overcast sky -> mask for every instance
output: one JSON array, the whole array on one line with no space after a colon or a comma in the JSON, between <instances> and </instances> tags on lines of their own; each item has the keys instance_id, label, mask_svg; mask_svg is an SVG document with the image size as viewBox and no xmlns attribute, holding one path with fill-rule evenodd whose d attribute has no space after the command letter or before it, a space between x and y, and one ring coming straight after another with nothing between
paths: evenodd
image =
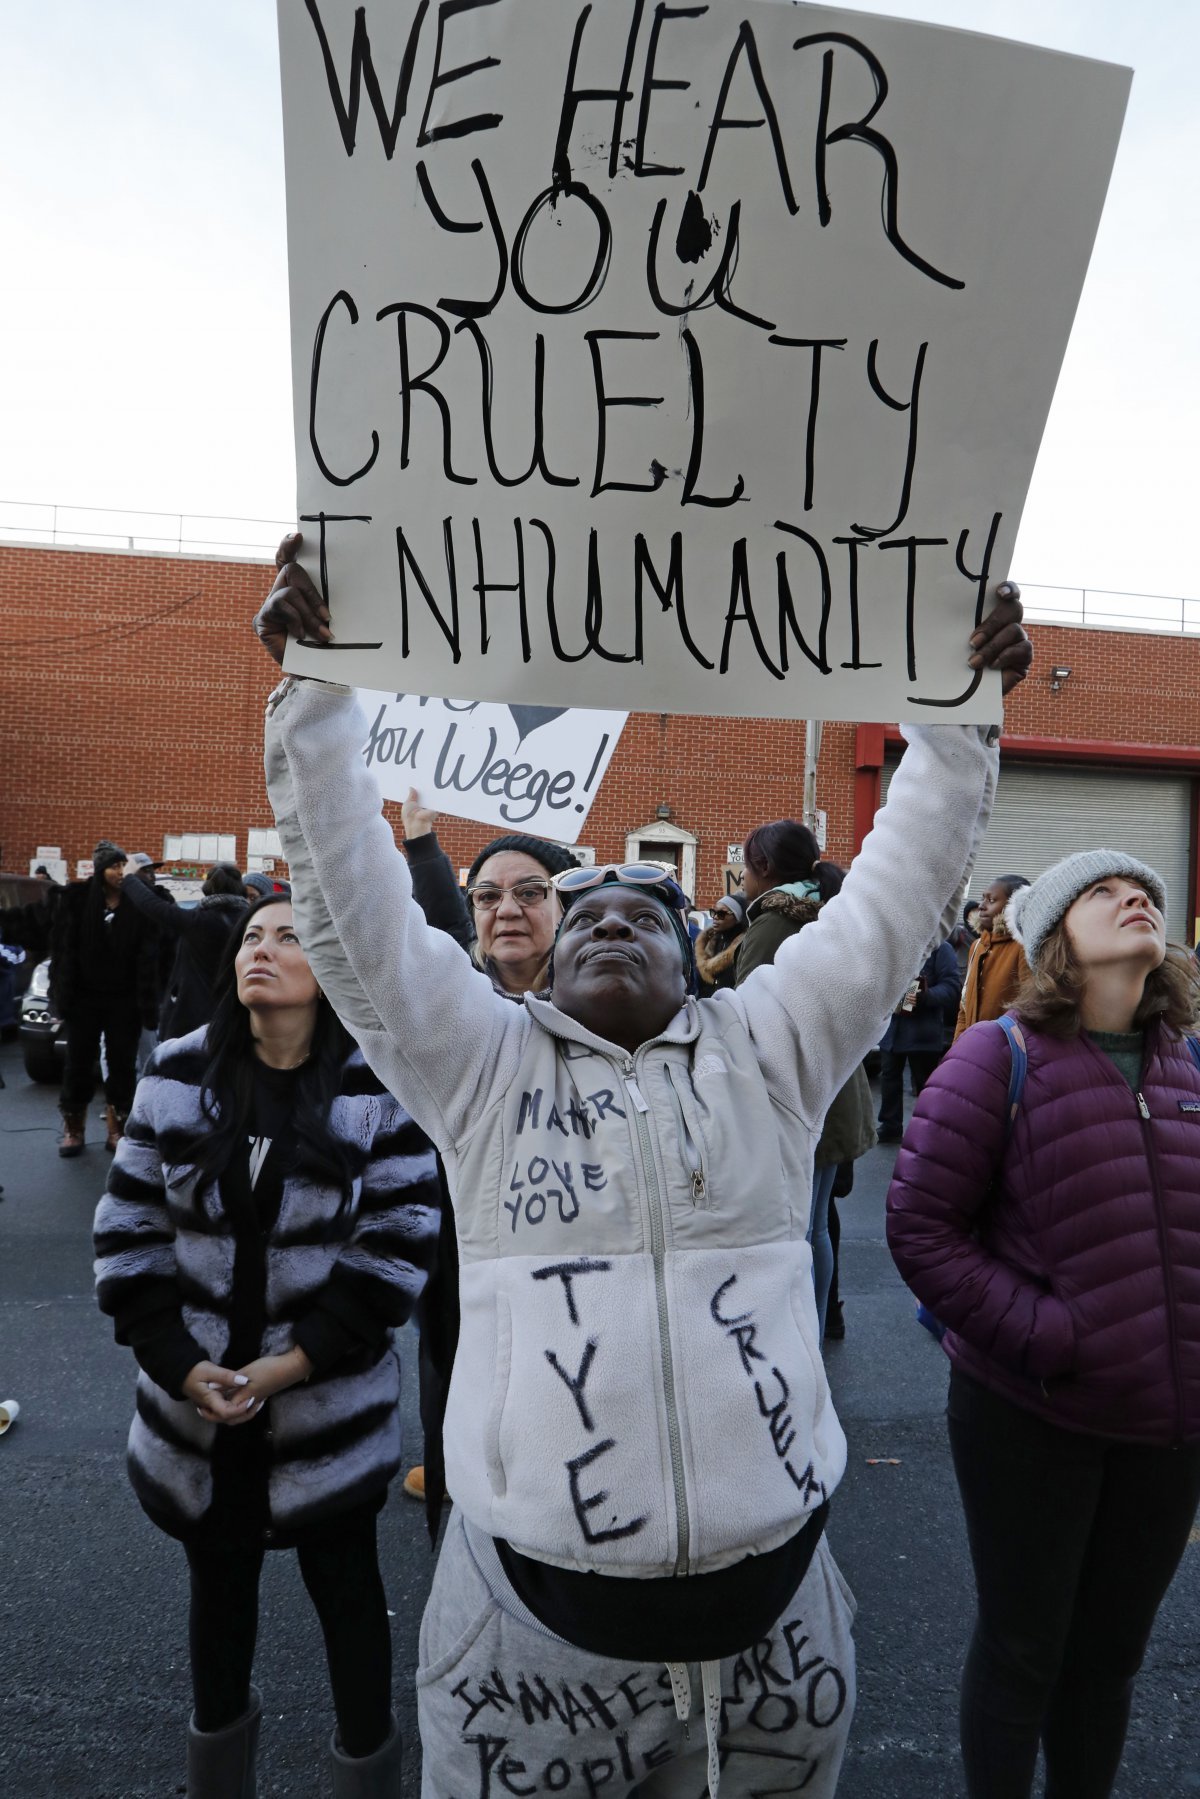
<instances>
[{"instance_id":1,"label":"overcast sky","mask_svg":"<svg viewBox=\"0 0 1200 1799\"><path fill-rule=\"evenodd\" d=\"M294 513L282 145L274 0L40 0L4 8L0 87L0 254L5 260L0 292L0 499L287 519ZM930 0L871 9L982 31L1132 66L1136 77L1113 182L1026 510L1013 572L1024 581L1200 596L1195 559L1200 361L1195 322L1200 290L1200 110L1193 87L1200 56L1198 0L1079 0Z\"/></svg>"}]
</instances>

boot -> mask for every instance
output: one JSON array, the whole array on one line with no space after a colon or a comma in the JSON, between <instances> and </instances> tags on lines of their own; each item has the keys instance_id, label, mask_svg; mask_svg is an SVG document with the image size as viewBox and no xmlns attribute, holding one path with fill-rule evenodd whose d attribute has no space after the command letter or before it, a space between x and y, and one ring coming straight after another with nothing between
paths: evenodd
<instances>
[{"instance_id":1,"label":"boot","mask_svg":"<svg viewBox=\"0 0 1200 1799\"><path fill-rule=\"evenodd\" d=\"M261 1694L251 1686L249 1707L242 1717L220 1730L201 1733L189 1720L187 1754L187 1799L256 1799L256 1756L261 1714Z\"/></svg>"},{"instance_id":2,"label":"boot","mask_svg":"<svg viewBox=\"0 0 1200 1799\"><path fill-rule=\"evenodd\" d=\"M114 1152L123 1134L125 1121L125 1116L119 1113L110 1103L105 1109L106 1134L105 1148L110 1154Z\"/></svg>"},{"instance_id":3,"label":"boot","mask_svg":"<svg viewBox=\"0 0 1200 1799\"><path fill-rule=\"evenodd\" d=\"M333 1799L401 1799L402 1738L398 1725L393 1714L390 1734L382 1746L367 1757L353 1758L345 1754L335 1733L330 1746Z\"/></svg>"},{"instance_id":4,"label":"boot","mask_svg":"<svg viewBox=\"0 0 1200 1799\"><path fill-rule=\"evenodd\" d=\"M58 1145L58 1152L61 1157L74 1157L81 1154L85 1146L86 1112L73 1111L63 1113L63 1132Z\"/></svg>"}]
</instances>

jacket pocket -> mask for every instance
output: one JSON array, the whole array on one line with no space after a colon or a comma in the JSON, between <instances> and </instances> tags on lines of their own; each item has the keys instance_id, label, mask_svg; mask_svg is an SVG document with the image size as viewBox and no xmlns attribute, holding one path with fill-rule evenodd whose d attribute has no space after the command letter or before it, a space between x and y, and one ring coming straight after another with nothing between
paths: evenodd
<instances>
[{"instance_id":1,"label":"jacket pocket","mask_svg":"<svg viewBox=\"0 0 1200 1799\"><path fill-rule=\"evenodd\" d=\"M697 1125L693 1125L689 1120L680 1090L679 1080L671 1064L667 1061L664 1065L664 1074L672 1111L675 1118L680 1157L690 1183L691 1198L694 1205L709 1209L710 1200L706 1151Z\"/></svg>"},{"instance_id":2,"label":"jacket pocket","mask_svg":"<svg viewBox=\"0 0 1200 1799\"><path fill-rule=\"evenodd\" d=\"M485 1423L484 1438L485 1461L489 1483L495 1497L504 1498L507 1488L507 1479L500 1448L500 1435L510 1378L512 1343L511 1310L507 1294L496 1292L495 1358L493 1368L491 1394Z\"/></svg>"}]
</instances>

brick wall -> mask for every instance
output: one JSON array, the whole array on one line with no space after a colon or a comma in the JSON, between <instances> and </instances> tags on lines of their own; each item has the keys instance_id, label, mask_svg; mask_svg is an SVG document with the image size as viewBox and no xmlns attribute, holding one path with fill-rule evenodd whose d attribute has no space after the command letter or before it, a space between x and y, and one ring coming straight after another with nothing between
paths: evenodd
<instances>
[{"instance_id":1,"label":"brick wall","mask_svg":"<svg viewBox=\"0 0 1200 1799\"><path fill-rule=\"evenodd\" d=\"M0 679L0 866L21 871L38 844L59 844L72 868L102 834L159 855L166 832L234 830L244 860L247 829L271 825L261 774L261 719L275 671L253 641L249 623L272 577L267 565L168 556L0 546L0 591L10 623ZM671 806L673 822L699 838L697 896L704 903L719 892L726 848L756 823L799 810L803 767L803 724L636 713L626 728L582 834L603 861L624 856L626 833L650 824L660 803ZM1006 728L1017 735L1182 746L1200 745L1200 639L1036 626L1037 670L1010 703ZM828 812L828 854L845 863L854 853L855 726L835 723L824 730L817 803ZM468 863L493 830L448 820L439 834L456 865ZM1074 670L1060 694L1051 693L1048 670L1058 662ZM387 808L398 829L400 809Z\"/></svg>"}]
</instances>

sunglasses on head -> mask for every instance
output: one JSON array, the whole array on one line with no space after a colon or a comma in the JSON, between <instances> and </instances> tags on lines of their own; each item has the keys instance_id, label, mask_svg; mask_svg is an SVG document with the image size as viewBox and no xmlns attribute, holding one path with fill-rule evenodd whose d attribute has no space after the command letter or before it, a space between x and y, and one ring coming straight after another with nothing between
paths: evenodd
<instances>
[{"instance_id":1,"label":"sunglasses on head","mask_svg":"<svg viewBox=\"0 0 1200 1799\"><path fill-rule=\"evenodd\" d=\"M579 894L606 883L659 889L661 895L673 906L683 906L684 896L676 881L660 867L650 863L627 863L568 869L554 878L554 886L565 903Z\"/></svg>"}]
</instances>

